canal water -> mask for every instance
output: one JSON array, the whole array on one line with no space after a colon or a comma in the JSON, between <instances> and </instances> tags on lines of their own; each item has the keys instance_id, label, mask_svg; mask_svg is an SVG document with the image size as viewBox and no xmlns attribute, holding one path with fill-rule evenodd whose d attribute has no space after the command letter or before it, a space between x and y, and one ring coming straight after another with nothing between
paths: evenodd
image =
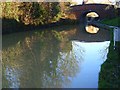
<instances>
[{"instance_id":1,"label":"canal water","mask_svg":"<svg viewBox=\"0 0 120 90\"><path fill-rule=\"evenodd\" d=\"M40 29L32 31L16 33L5 35L3 35L2 40L3 40L2 47L2 87L5 88L97 88L98 86L99 73L101 68L101 66L105 61L107 59L107 55L109 50L110 40L110 33L108 30L100 29L99 27L99 30L97 34L91 34L86 32L84 27L81 25L73 25L69 26L66 26L56 27L48 29L44 29L42 30Z\"/></svg>"}]
</instances>

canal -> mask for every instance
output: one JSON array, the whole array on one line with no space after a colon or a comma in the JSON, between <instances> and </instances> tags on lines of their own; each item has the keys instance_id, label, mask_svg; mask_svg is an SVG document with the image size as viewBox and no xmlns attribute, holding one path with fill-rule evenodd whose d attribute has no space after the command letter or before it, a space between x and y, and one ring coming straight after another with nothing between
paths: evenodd
<instances>
[{"instance_id":1,"label":"canal","mask_svg":"<svg viewBox=\"0 0 120 90\"><path fill-rule=\"evenodd\" d=\"M99 73L101 68L101 66L105 61L107 59L107 55L109 51L110 41L110 31L108 30L103 29L99 28L99 30L97 34L91 34L86 32L84 27L82 26L84 25L71 25L67 26L64 26L56 27L48 29L44 29L42 30L40 29L32 31L15 33L6 35L3 35L2 40L3 41L2 46L2 87L5 88L98 88Z\"/></svg>"}]
</instances>

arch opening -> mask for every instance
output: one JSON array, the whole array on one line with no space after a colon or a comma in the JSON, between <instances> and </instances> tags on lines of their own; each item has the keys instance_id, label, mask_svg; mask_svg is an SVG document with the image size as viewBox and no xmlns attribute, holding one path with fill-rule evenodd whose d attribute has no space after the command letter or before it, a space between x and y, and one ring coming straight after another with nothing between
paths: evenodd
<instances>
[{"instance_id":1,"label":"arch opening","mask_svg":"<svg viewBox=\"0 0 120 90\"><path fill-rule=\"evenodd\" d=\"M93 11L86 13L85 16L87 22L98 21L99 21L99 17L98 13L97 13Z\"/></svg>"},{"instance_id":2,"label":"arch opening","mask_svg":"<svg viewBox=\"0 0 120 90\"><path fill-rule=\"evenodd\" d=\"M99 28L92 25L89 25L89 22L98 21L99 21L99 17L100 17L98 13L94 11L90 11L92 10L89 11L84 13L83 16L84 14L85 26L86 24L85 28L86 32L93 34L98 33L98 32L100 29Z\"/></svg>"}]
</instances>

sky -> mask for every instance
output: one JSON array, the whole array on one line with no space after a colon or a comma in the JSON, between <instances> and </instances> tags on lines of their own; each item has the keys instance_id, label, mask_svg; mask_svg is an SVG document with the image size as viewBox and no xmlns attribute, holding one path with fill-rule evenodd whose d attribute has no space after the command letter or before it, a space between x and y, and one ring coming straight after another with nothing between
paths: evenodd
<instances>
[{"instance_id":1,"label":"sky","mask_svg":"<svg viewBox=\"0 0 120 90\"><path fill-rule=\"evenodd\" d=\"M95 2L95 3L99 3L107 1L107 0L91 0ZM77 2L77 4L82 4L83 0L72 0L73 2ZM120 1L118 0L110 0L108 1L112 2L114 5L115 1Z\"/></svg>"}]
</instances>

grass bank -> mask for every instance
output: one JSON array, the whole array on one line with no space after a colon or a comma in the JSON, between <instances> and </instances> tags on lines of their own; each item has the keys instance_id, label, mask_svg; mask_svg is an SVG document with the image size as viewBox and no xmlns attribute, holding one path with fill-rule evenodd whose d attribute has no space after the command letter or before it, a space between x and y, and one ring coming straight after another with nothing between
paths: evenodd
<instances>
[{"instance_id":1,"label":"grass bank","mask_svg":"<svg viewBox=\"0 0 120 90\"><path fill-rule=\"evenodd\" d=\"M120 42L116 42L116 49L114 49L113 44L113 40L111 40L111 43L109 48L109 52L107 58L107 59L103 65L102 63L101 70L99 76L99 88L119 88L120 84L120 51L119 53L120 49ZM111 39L113 36L113 32L111 29L111 37L112 35ZM115 18L114 20L116 20Z\"/></svg>"},{"instance_id":2,"label":"grass bank","mask_svg":"<svg viewBox=\"0 0 120 90\"><path fill-rule=\"evenodd\" d=\"M120 20L120 17L117 17L113 19L106 19L101 21L101 23L114 26L119 26L120 28L120 22L119 24Z\"/></svg>"},{"instance_id":3,"label":"grass bank","mask_svg":"<svg viewBox=\"0 0 120 90\"><path fill-rule=\"evenodd\" d=\"M108 53L108 57L105 63L102 65L100 74L99 79L99 88L119 88L120 84L120 53L118 52L120 49L114 50L112 44L111 44L110 48L110 52ZM120 46L120 42L116 44L118 45L116 46Z\"/></svg>"}]
</instances>

